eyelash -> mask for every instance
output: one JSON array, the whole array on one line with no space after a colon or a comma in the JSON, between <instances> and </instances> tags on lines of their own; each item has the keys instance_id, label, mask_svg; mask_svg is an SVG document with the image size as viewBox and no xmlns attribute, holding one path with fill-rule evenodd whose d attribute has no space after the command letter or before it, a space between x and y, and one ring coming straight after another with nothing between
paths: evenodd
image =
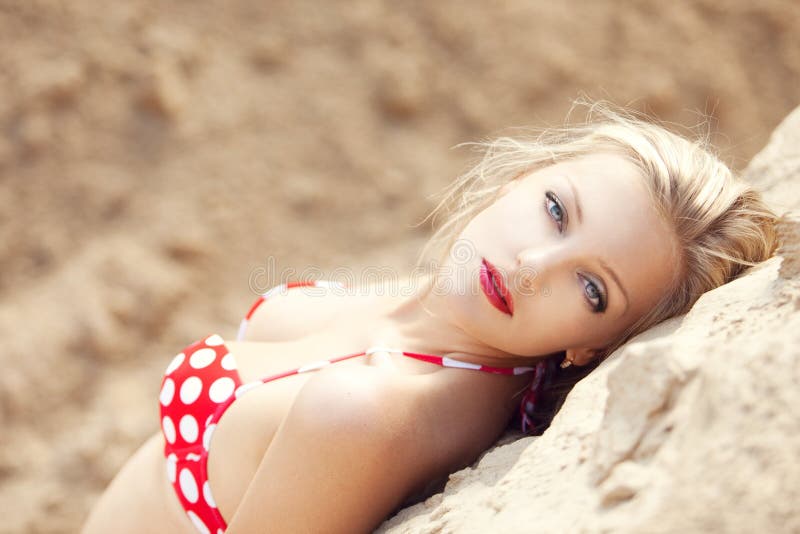
<instances>
[{"instance_id":1,"label":"eyelash","mask_svg":"<svg viewBox=\"0 0 800 534\"><path fill-rule=\"evenodd\" d=\"M551 191L546 191L544 203L545 210L556 223L558 228L559 233L564 233L565 224L568 220L568 215L566 210L558 197ZM598 296L587 299L594 313L601 313L605 311L607 304L607 297L604 292L600 290L599 286L594 282L582 276L581 279L585 281L584 288L593 287ZM560 219L555 218L550 210L549 202L552 202L559 210L561 214ZM591 298L595 298L599 299L598 305L591 302Z\"/></svg>"}]
</instances>

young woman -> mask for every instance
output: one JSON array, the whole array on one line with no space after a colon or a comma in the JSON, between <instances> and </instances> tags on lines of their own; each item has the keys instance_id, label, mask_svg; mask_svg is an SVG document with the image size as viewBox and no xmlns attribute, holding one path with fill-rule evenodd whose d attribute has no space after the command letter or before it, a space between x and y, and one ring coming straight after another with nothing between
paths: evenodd
<instances>
[{"instance_id":1,"label":"young woman","mask_svg":"<svg viewBox=\"0 0 800 534\"><path fill-rule=\"evenodd\" d=\"M243 322L238 341L226 341L214 333L188 346L167 365L160 395L161 427L126 464L98 502L83 530L87 534L112 532L239 533L262 532L365 532L375 528L398 507L422 498L446 475L473 462L513 421L532 433L544 431L568 388L626 340L665 319L687 311L701 294L731 280L744 269L768 258L775 248L774 214L705 147L626 114L600 107L585 125L542 134L534 139L501 138L482 145L483 159L454 183L434 213L451 213L420 256L441 247L436 269L396 292L381 286L348 286L320 281L278 288L258 299Z\"/></svg>"}]
</instances>

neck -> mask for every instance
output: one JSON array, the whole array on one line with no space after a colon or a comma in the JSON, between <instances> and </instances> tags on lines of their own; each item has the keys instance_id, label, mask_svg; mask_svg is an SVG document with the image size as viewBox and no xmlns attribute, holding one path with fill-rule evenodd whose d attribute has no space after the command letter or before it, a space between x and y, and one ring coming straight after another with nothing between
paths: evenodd
<instances>
[{"instance_id":1,"label":"neck","mask_svg":"<svg viewBox=\"0 0 800 534\"><path fill-rule=\"evenodd\" d=\"M428 289L433 282L432 275L427 277L408 280L405 286L401 284L402 296L388 294L377 297L379 310L375 317L378 326L374 329L374 341L376 345L385 345L402 350L441 355L472 363L502 367L526 366L532 364L532 359L513 355L486 344L468 334L455 322L448 311L446 296Z\"/></svg>"}]
</instances>

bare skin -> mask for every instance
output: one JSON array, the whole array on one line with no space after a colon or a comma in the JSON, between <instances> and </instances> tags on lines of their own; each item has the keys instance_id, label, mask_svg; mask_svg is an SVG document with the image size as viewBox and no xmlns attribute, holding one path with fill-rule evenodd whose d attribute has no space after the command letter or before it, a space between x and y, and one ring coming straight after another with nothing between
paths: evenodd
<instances>
[{"instance_id":1,"label":"bare skin","mask_svg":"<svg viewBox=\"0 0 800 534\"><path fill-rule=\"evenodd\" d=\"M375 306L375 295L340 296L327 291L325 295L310 295L300 290L293 290L264 304L254 316L245 342L225 342L236 358L240 375L245 383L255 379L336 355L360 352L366 347L380 344L375 336L363 337L363 330L344 330L339 319L344 313L352 325L365 324ZM285 378L253 391L233 404L220 421L214 436L208 462L209 474L217 505L223 517L230 523L264 454L299 393L313 375L305 374ZM107 532L110 527L116 532L195 532L185 515L166 476L163 451L164 441L160 433L156 433L144 443L123 468L96 506L84 529L84 533ZM508 399L506 403L483 404L488 432L474 436L475 442L463 457L450 459L451 466L443 466L433 475L440 477L461 466L466 465L495 439L516 406L513 396L526 385L525 375L510 379L493 375L486 381L474 381L477 373L461 370L443 369L435 365L388 353L375 353L369 356L341 362L316 374L345 371L349 373L366 368L402 375L434 389L443 388L451 392L450 407L474 405L471 417L479 417L480 403L475 401L479 392L495 397L499 394ZM288 340L284 322L293 322L299 339ZM402 404L410 399L398 398L394 400L395 411L402 411ZM301 310L303 321L297 321L292 312ZM268 338L283 340L279 341L254 341ZM452 420L464 415L452 413ZM336 407L319 407L326 410Z\"/></svg>"},{"instance_id":2,"label":"bare skin","mask_svg":"<svg viewBox=\"0 0 800 534\"><path fill-rule=\"evenodd\" d=\"M513 316L497 310L480 290L466 291L434 289L421 300L422 282L412 295L382 294L374 287L355 295L294 291L266 303L253 317L245 343L228 342L244 382L337 355L353 353L375 344L449 356L463 361L499 366L531 365L538 358L563 350L576 365L583 365L659 298L672 275L676 249L672 233L655 215L636 167L618 155L598 154L555 165L521 177L504 188L500 197L469 224L461 236L473 251L467 261L451 261L446 276L476 281L481 260L486 258L502 271L514 303ZM318 372L281 379L240 398L224 415L215 432L209 456L209 479L220 511L232 533L273 530L352 532L373 529L404 499L423 489L426 483L471 462L500 435L531 375L505 376L440 367L394 354L379 353L339 363ZM162 436L155 434L131 458L93 510L83 532L194 532L165 476ZM298 453L317 475L306 480L297 471ZM370 466L355 473L351 468L360 458L374 454ZM359 481L344 489L324 482L349 478ZM619 286L599 264L602 259L617 275ZM337 423L320 436L313 433L332 421ZM347 404L348 394L366 403ZM603 300L606 304L602 313L591 311ZM579 222L575 193L582 203ZM360 431L335 434L339 427ZM361 410L363 405L380 407L377 411ZM392 456L379 455L390 444Z\"/></svg>"}]
</instances>

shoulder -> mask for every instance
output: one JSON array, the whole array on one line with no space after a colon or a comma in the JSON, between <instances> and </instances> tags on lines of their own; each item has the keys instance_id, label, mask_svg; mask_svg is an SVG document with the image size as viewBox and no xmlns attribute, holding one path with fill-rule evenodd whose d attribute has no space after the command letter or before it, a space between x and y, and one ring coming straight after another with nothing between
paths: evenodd
<instances>
[{"instance_id":1,"label":"shoulder","mask_svg":"<svg viewBox=\"0 0 800 534\"><path fill-rule=\"evenodd\" d=\"M414 495L421 494L432 480L438 480L447 475L459 461L451 455L455 450L446 448L441 426L436 424L436 411L428 404L429 392L424 375L402 375L382 369L367 366L331 367L315 373L298 395L287 417L285 426L295 429L294 435L301 441L323 443L321 450L326 457L339 457L345 465L358 469L367 480L380 481L379 485L367 482L367 498L374 498L379 490L391 499L394 507ZM347 476L353 478L353 472L348 472Z\"/></svg>"},{"instance_id":2,"label":"shoulder","mask_svg":"<svg viewBox=\"0 0 800 534\"><path fill-rule=\"evenodd\" d=\"M229 526L230 534L265 530L267 518L270 530L285 532L365 532L374 530L386 517L403 504L425 495L431 481L441 481L448 473L473 461L482 448L464 457L464 435L452 421L441 418L442 412L434 402L440 389L429 387L442 381L429 381L430 375L400 375L381 368L343 365L316 370L304 384L266 451ZM446 448L447 443L462 444L461 448Z\"/></svg>"},{"instance_id":3,"label":"shoulder","mask_svg":"<svg viewBox=\"0 0 800 534\"><path fill-rule=\"evenodd\" d=\"M412 495L432 477L431 462L424 452L427 435L414 421L413 381L396 378L389 373L364 366L340 366L315 371L304 384L266 451L229 527L231 534L266 530L284 532L365 532L374 530L408 495Z\"/></svg>"},{"instance_id":4,"label":"shoulder","mask_svg":"<svg viewBox=\"0 0 800 534\"><path fill-rule=\"evenodd\" d=\"M408 468L421 479L435 473L445 473L468 464L495 441L507 424L509 412L498 399L496 376L487 377L489 382L475 381L476 376L454 370L444 369L440 372L420 375L398 373L387 368L364 366L333 366L314 373L301 390L288 416L301 420L309 432L332 437L335 441L357 439L389 454L396 460L405 459L414 464Z\"/></svg>"},{"instance_id":5,"label":"shoulder","mask_svg":"<svg viewBox=\"0 0 800 534\"><path fill-rule=\"evenodd\" d=\"M317 431L321 430L327 435L349 434L355 432L371 439L386 439L396 442L416 443L427 440L427 428L419 418L418 410L423 401L425 389L420 383L416 376L403 375L380 368L368 366L331 366L315 372L301 389L288 415L299 419Z\"/></svg>"}]
</instances>

